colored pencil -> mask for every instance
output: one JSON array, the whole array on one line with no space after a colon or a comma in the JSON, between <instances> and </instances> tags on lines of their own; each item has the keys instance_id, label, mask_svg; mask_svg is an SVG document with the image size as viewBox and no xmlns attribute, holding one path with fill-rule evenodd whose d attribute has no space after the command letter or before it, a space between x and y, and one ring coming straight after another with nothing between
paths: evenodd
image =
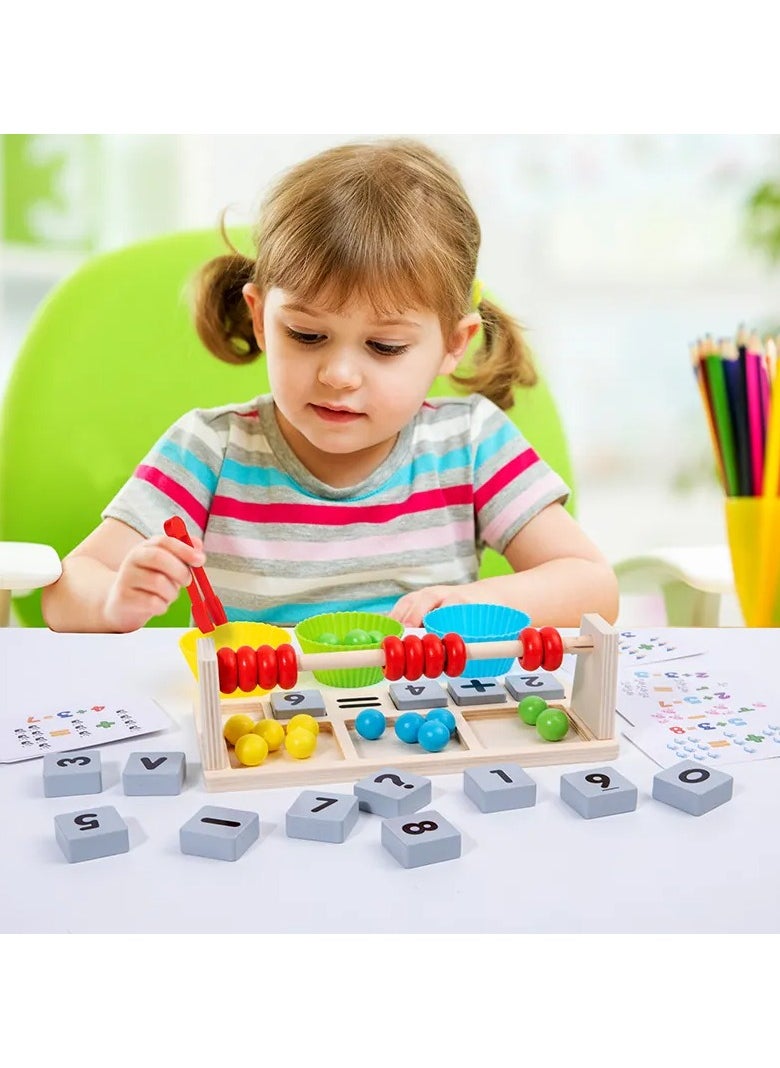
<instances>
[{"instance_id":1,"label":"colored pencil","mask_svg":"<svg viewBox=\"0 0 780 1068\"><path fill-rule=\"evenodd\" d=\"M737 482L737 493L741 496L749 496L752 492L750 464L750 452L744 367L739 358L737 348L731 340L721 338L718 347L723 364L734 442L734 453Z\"/></svg>"},{"instance_id":2,"label":"colored pencil","mask_svg":"<svg viewBox=\"0 0 780 1068\"><path fill-rule=\"evenodd\" d=\"M714 421L712 402L707 377L702 362L702 347L700 343L690 345L690 350L692 369L698 385L709 429L721 485L726 489L726 484L721 447Z\"/></svg>"},{"instance_id":3,"label":"colored pencil","mask_svg":"<svg viewBox=\"0 0 780 1068\"><path fill-rule=\"evenodd\" d=\"M705 343L705 353L702 362L707 378L709 394L712 402L713 419L716 427L722 455L725 478L725 490L730 497L739 495L739 482L735 454L735 441L732 425L727 383L722 358L716 353L714 343L708 339Z\"/></svg>"},{"instance_id":4,"label":"colored pencil","mask_svg":"<svg viewBox=\"0 0 780 1068\"><path fill-rule=\"evenodd\" d=\"M763 481L765 424L762 397L763 353L760 349L760 340L755 334L748 338L746 330L743 336L738 336L739 359L744 371L746 402L745 409L749 441L750 494L757 496L762 493Z\"/></svg>"}]
</instances>

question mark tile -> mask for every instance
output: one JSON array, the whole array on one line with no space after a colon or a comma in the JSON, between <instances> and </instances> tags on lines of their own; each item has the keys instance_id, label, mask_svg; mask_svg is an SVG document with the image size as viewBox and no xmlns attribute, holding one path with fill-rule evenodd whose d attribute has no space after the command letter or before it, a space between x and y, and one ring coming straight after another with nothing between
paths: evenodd
<instances>
[{"instance_id":1,"label":"question mark tile","mask_svg":"<svg viewBox=\"0 0 780 1068\"><path fill-rule=\"evenodd\" d=\"M589 819L628 812L636 810L638 793L636 786L610 766L591 769L561 775L560 790L561 799L585 819Z\"/></svg>"},{"instance_id":2,"label":"question mark tile","mask_svg":"<svg viewBox=\"0 0 780 1068\"><path fill-rule=\"evenodd\" d=\"M315 689L303 689L294 691L274 692L270 695L271 712L274 718L290 718L299 713L306 713L315 717L325 716L326 709L322 692Z\"/></svg>"},{"instance_id":3,"label":"question mark tile","mask_svg":"<svg viewBox=\"0 0 780 1068\"><path fill-rule=\"evenodd\" d=\"M129 833L127 825L113 806L103 806L58 815L54 819L56 840L69 863L73 863L128 852L129 848Z\"/></svg>"},{"instance_id":4,"label":"question mark tile","mask_svg":"<svg viewBox=\"0 0 780 1068\"><path fill-rule=\"evenodd\" d=\"M358 799L360 810L369 812L385 817L394 817L409 814L416 811L431 801L432 791L431 780L393 767L385 767L355 783L354 792Z\"/></svg>"},{"instance_id":5,"label":"question mark tile","mask_svg":"<svg viewBox=\"0 0 780 1068\"><path fill-rule=\"evenodd\" d=\"M436 811L426 810L414 814L411 818L407 815L383 820L381 828L381 841L384 848L406 869L458 858L461 854L461 833Z\"/></svg>"},{"instance_id":6,"label":"question mark tile","mask_svg":"<svg viewBox=\"0 0 780 1068\"><path fill-rule=\"evenodd\" d=\"M733 776L715 769L702 767L697 761L686 760L656 774L653 780L652 796L657 800L693 815L700 816L731 799L733 792Z\"/></svg>"}]
</instances>

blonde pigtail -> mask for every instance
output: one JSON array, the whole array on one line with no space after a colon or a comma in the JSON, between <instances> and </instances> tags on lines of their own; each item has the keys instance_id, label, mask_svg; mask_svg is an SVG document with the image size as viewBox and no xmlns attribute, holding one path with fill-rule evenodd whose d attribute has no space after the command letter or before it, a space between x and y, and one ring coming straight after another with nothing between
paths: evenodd
<instances>
[{"instance_id":1,"label":"blonde pigtail","mask_svg":"<svg viewBox=\"0 0 780 1068\"><path fill-rule=\"evenodd\" d=\"M525 340L521 325L501 308L486 297L481 297L478 308L483 322L483 344L474 356L468 373L450 375L453 382L470 392L482 394L504 411L513 407L516 386L530 387L536 384L538 377L531 352Z\"/></svg>"}]
</instances>

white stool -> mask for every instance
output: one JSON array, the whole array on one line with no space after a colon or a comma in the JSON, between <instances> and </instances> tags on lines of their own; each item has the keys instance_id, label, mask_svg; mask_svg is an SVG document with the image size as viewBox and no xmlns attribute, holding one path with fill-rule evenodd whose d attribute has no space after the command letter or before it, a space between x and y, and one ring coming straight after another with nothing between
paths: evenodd
<instances>
[{"instance_id":1,"label":"white stool","mask_svg":"<svg viewBox=\"0 0 780 1068\"><path fill-rule=\"evenodd\" d=\"M11 542L0 542L0 627L8 626L10 618L10 591L29 591L50 585L62 575L61 561L52 547L44 544Z\"/></svg>"},{"instance_id":2,"label":"white stool","mask_svg":"<svg viewBox=\"0 0 780 1068\"><path fill-rule=\"evenodd\" d=\"M621 593L644 593L661 591L664 598L668 626L691 627L717 627L719 623L720 603L721 595L735 593L730 551L726 545L718 546L661 548L613 564L619 583Z\"/></svg>"}]
</instances>

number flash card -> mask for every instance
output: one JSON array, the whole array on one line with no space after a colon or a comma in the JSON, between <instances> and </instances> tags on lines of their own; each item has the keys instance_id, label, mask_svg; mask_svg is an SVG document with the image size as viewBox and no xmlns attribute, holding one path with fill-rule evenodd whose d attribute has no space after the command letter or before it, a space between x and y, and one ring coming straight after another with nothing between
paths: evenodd
<instances>
[{"instance_id":1,"label":"number flash card","mask_svg":"<svg viewBox=\"0 0 780 1068\"><path fill-rule=\"evenodd\" d=\"M144 735L169 728L172 720L154 700L134 698L128 705L102 698L96 702L76 702L65 707L59 706L39 707L32 702L25 708L19 709L15 719L7 713L0 724L0 763L10 763L42 756L48 753L91 748L110 742Z\"/></svg>"}]
</instances>

